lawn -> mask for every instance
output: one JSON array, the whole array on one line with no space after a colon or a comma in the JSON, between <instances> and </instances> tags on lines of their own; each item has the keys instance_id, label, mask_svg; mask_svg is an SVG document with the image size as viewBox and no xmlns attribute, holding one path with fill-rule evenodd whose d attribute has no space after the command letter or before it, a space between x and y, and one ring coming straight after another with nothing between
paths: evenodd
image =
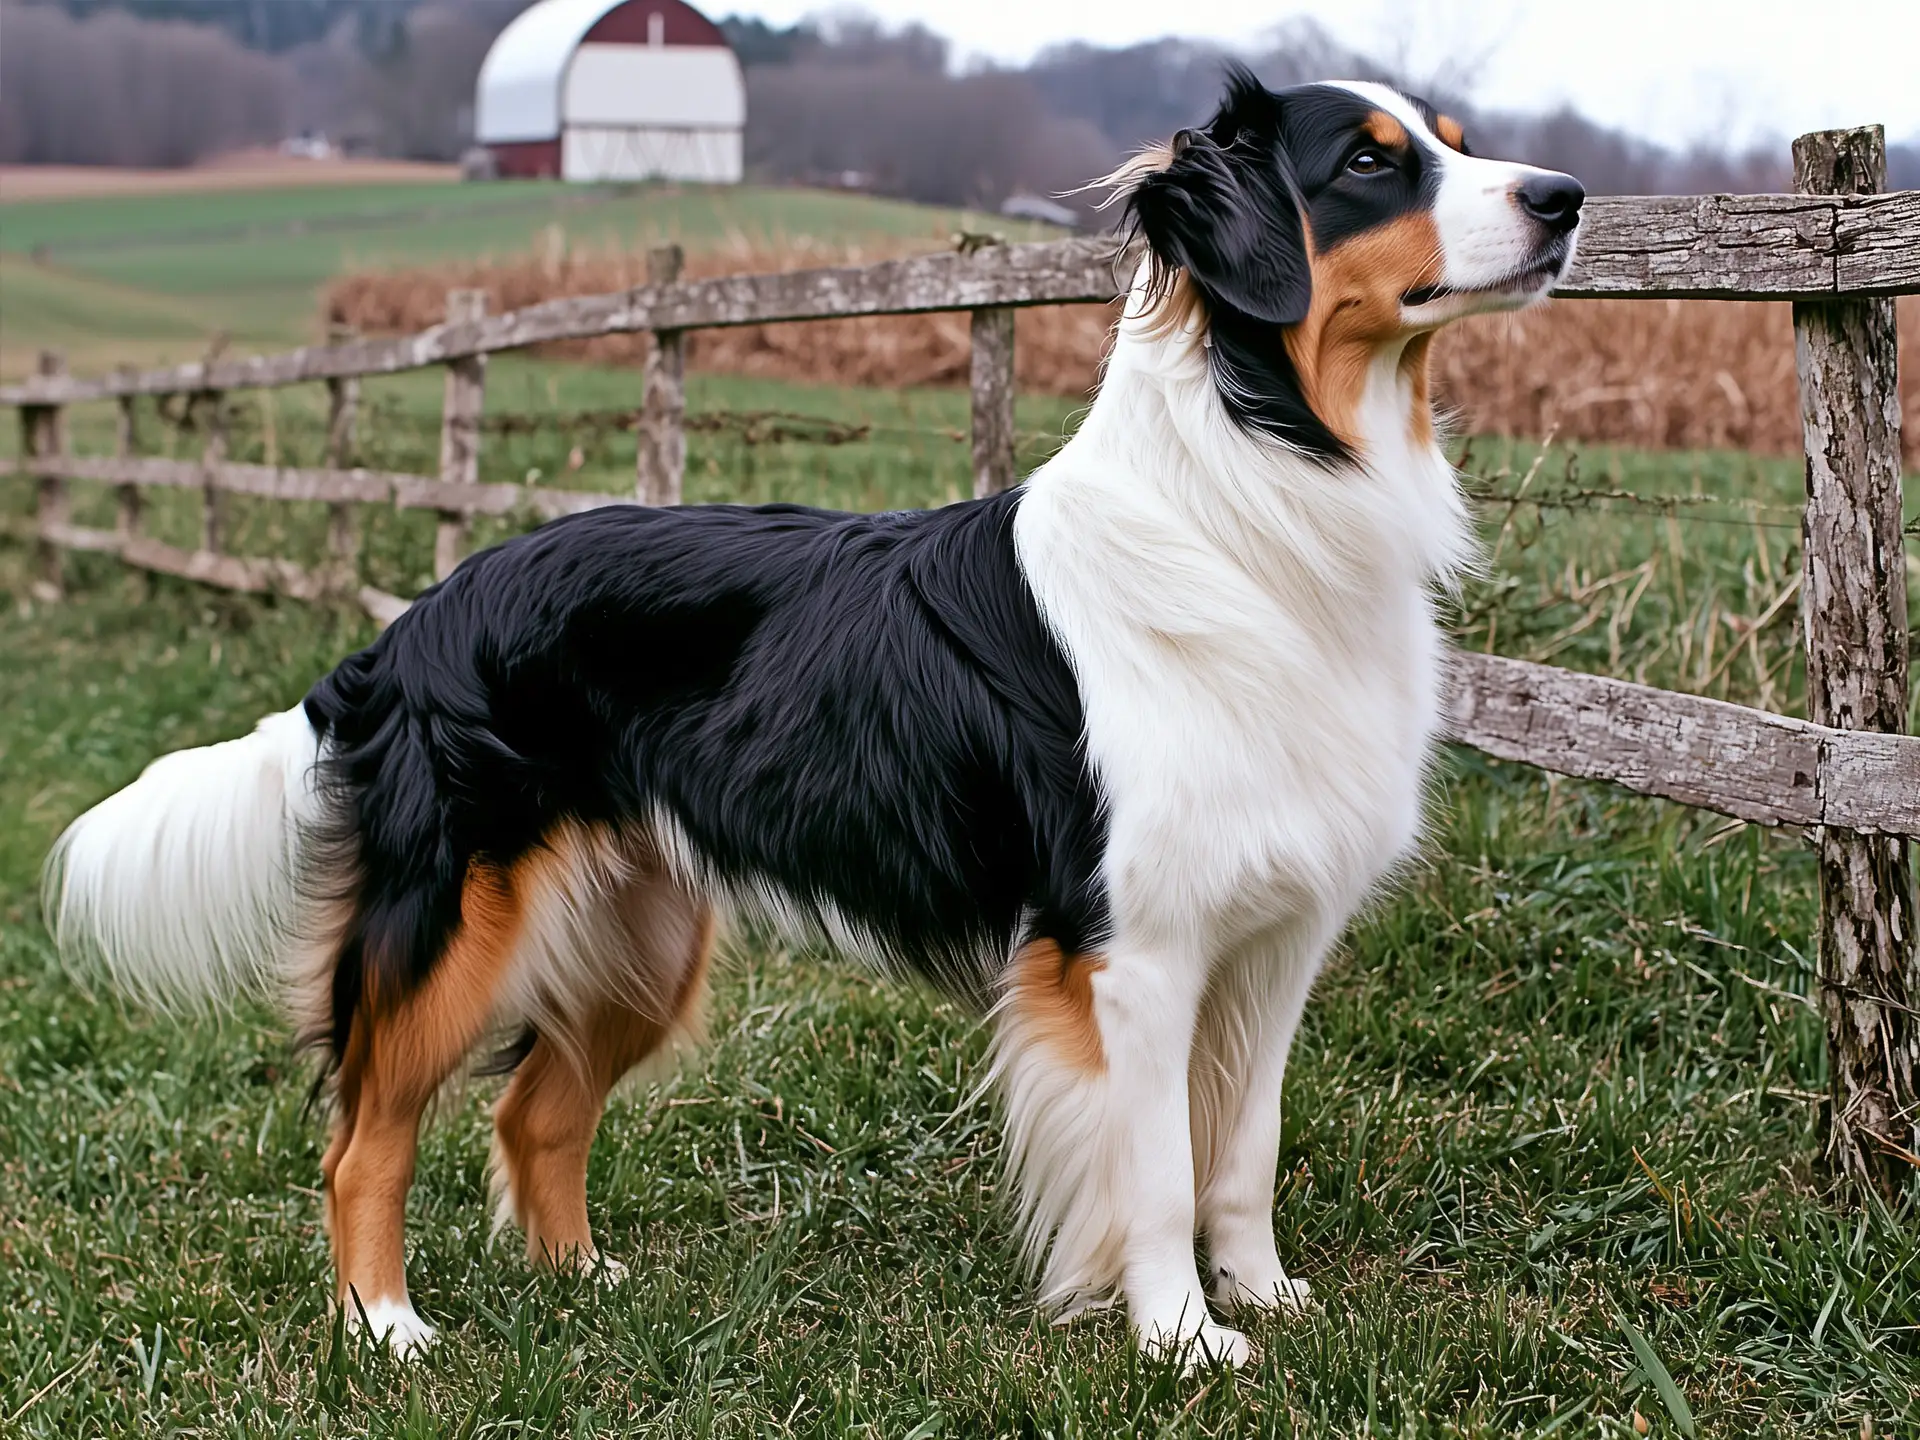
<instances>
[{"instance_id":1,"label":"lawn","mask_svg":"<svg viewBox=\"0 0 1920 1440\"><path fill-rule=\"evenodd\" d=\"M1906 1435L1920 1426L1920 1221L1824 1197L1814 1170L1824 1060L1809 994L1814 873L1803 839L1456 753L1434 793L1425 859L1363 918L1319 987L1290 1070L1277 1220L1283 1257L1325 1302L1319 1315L1254 1327L1263 1358L1244 1374L1185 1380L1135 1360L1117 1311L1051 1327L1016 1264L990 1102L971 1102L984 1052L977 1020L932 995L751 933L736 937L715 989L708 1045L610 1109L589 1180L595 1224L634 1277L617 1292L525 1271L514 1240L490 1242L484 1200L487 1080L448 1100L424 1142L412 1216L414 1300L445 1340L410 1369L334 1328L317 1181L323 1126L305 1107L312 1070L261 1011L185 1026L87 995L54 961L33 898L37 861L65 821L165 749L236 734L372 635L357 613L230 597L76 557L66 603L28 600L26 551L0 543L0 1426L32 1435L191 1434L1547 1435ZM1732 454L1661 455L1478 442L1467 453L1494 563L1456 603L1463 643L1794 710L1797 466ZM857 394L693 376L689 499L795 499L861 508L942 503L966 485L962 395ZM547 414L536 434L488 435L485 475L614 490L629 482L632 439L552 416L633 402L633 375L511 359L489 375L489 415ZM431 469L439 379L428 375L371 384L362 458L385 467ZM295 389L238 411L236 452L310 461L318 450L318 394ZM409 593L430 568L431 516L385 514L367 532L370 578ZM319 515L242 502L239 547L318 555ZM1068 404L1022 404L1023 455L1040 459L1073 419ZM76 443L104 449L111 414L79 410ZM169 496L156 524L190 533L192 497ZM26 486L9 481L0 508L24 513ZM143 415L143 444L163 451L164 429Z\"/></svg>"},{"instance_id":2,"label":"lawn","mask_svg":"<svg viewBox=\"0 0 1920 1440\"><path fill-rule=\"evenodd\" d=\"M956 229L991 229L1025 240L1043 232L1029 224L853 194L795 188L643 185L591 187L545 182L480 185L443 182L104 196L0 203L0 369L17 374L39 346L65 346L75 367L130 359L125 342L134 339L142 361L196 358L215 333L225 332L239 348L287 346L315 338L319 287L345 269L521 253L556 230L576 248L637 247L672 239L698 250L738 236L763 244L802 237L829 242L916 239L942 245Z\"/></svg>"}]
</instances>

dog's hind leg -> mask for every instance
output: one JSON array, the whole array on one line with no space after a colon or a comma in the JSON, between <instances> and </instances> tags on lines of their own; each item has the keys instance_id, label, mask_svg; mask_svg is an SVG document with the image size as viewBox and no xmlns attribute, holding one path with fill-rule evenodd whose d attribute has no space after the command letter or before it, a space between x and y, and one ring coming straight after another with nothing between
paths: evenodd
<instances>
[{"instance_id":1,"label":"dog's hind leg","mask_svg":"<svg viewBox=\"0 0 1920 1440\"><path fill-rule=\"evenodd\" d=\"M580 999L541 1032L495 1109L495 1177L502 1214L523 1226L529 1258L536 1265L596 1267L615 1277L620 1267L602 1258L590 1234L585 1191L589 1152L607 1097L620 1078L686 1028L703 992L714 925L706 903L658 875L632 879L612 902L618 912L617 933L627 938L628 983Z\"/></svg>"},{"instance_id":2,"label":"dog's hind leg","mask_svg":"<svg viewBox=\"0 0 1920 1440\"><path fill-rule=\"evenodd\" d=\"M463 889L461 925L424 982L396 999L383 996L372 974L354 1019L338 1077L335 1133L323 1164L328 1216L338 1273L338 1293L350 1324L361 1320L403 1355L433 1339L433 1330L412 1310L404 1270L404 1206L414 1173L418 1128L426 1107L486 1027L521 928L521 909L513 876L496 868L475 866Z\"/></svg>"}]
</instances>

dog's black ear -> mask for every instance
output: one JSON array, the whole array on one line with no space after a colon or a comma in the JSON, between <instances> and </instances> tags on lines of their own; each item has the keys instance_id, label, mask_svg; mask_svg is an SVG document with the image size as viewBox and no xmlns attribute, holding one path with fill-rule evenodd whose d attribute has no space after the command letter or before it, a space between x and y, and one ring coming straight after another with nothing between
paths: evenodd
<instances>
[{"instance_id":1,"label":"dog's black ear","mask_svg":"<svg viewBox=\"0 0 1920 1440\"><path fill-rule=\"evenodd\" d=\"M1186 269L1208 298L1254 318L1278 324L1298 324L1308 313L1312 284L1301 198L1279 130L1279 100L1247 71L1236 67L1229 75L1227 95L1218 114L1204 129L1183 131L1174 137L1170 164L1143 177L1128 199L1132 217L1162 266Z\"/></svg>"}]
</instances>

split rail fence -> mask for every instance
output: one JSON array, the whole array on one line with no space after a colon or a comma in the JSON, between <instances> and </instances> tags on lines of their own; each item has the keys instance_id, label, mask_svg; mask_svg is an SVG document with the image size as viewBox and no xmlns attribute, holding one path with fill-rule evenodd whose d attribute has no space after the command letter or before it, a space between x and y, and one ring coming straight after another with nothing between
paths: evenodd
<instances>
[{"instance_id":1,"label":"split rail fence","mask_svg":"<svg viewBox=\"0 0 1920 1440\"><path fill-rule=\"evenodd\" d=\"M1877 127L1806 135L1794 144L1796 195L1596 198L1588 203L1577 260L1559 295L1775 300L1793 303L1807 465L1802 598L1810 715L1803 719L1494 655L1457 654L1451 738L1492 755L1767 824L1810 827L1820 852L1819 1002L1833 1066L1825 1159L1833 1170L1891 1193L1920 1166L1920 1003L1907 838L1920 835L1920 737L1906 737L1907 632L1893 295L1920 293L1920 192L1884 193L1885 141ZM0 387L0 403L19 408L23 458L0 466L36 484L39 590L58 594L63 549L113 553L129 564L239 591L354 598L385 623L409 603L359 583L356 506L379 505L436 512L435 576L458 564L474 515L559 516L628 499L477 480L487 355L551 342L649 330L655 338L640 397L635 501L677 504L685 459L683 337L690 329L853 316L966 310L972 312L971 443L976 495L1014 483L1014 307L1113 301L1126 279L1111 240L1071 239L799 272L680 281L677 249L653 252L645 286L488 316L482 292L451 293L445 323L424 332L88 379L66 375L53 356L26 382ZM339 468L350 447L362 377L444 367L441 461L437 477ZM229 391L321 381L331 395L325 467L309 469L229 461L220 398ZM318 568L226 552L223 503L231 493L330 505L329 559ZM138 396L176 396L203 410L199 460L135 458L131 407ZM142 534L142 490L185 486L204 495L201 544L187 551ZM62 407L111 399L122 407L116 456L70 454ZM67 483L76 479L118 486L118 524L109 531L70 524Z\"/></svg>"}]
</instances>

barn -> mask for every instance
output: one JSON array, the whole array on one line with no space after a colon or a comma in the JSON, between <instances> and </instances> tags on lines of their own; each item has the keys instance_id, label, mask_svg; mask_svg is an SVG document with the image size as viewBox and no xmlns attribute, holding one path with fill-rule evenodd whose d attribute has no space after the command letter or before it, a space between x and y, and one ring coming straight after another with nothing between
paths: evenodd
<instances>
[{"instance_id":1,"label":"barn","mask_svg":"<svg viewBox=\"0 0 1920 1440\"><path fill-rule=\"evenodd\" d=\"M682 0L540 0L507 25L488 53L479 74L475 110L476 142L489 153L495 172L504 177L557 177L582 182L660 179L732 184L742 179L745 88L741 67L719 28Z\"/></svg>"}]
</instances>

